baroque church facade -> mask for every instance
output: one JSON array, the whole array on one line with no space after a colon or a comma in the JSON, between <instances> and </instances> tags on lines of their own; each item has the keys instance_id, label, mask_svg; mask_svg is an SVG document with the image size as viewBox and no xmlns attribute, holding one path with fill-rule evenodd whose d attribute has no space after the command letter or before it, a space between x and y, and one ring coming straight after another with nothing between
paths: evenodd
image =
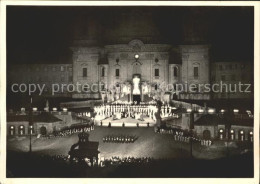
<instances>
[{"instance_id":1,"label":"baroque church facade","mask_svg":"<svg viewBox=\"0 0 260 184\"><path fill-rule=\"evenodd\" d=\"M98 98L100 94L104 97L111 101L118 99L122 96L128 94L131 98L133 91L133 79L136 75L140 80L140 93L143 99L143 95L154 96L154 95L159 96L162 98L167 94L171 99L174 94L177 99L197 99L206 100L210 99L209 93L203 92L203 90L196 93L189 93L188 89L185 91L178 93L175 92L175 84L194 84L196 85L209 83L209 45L182 45L175 47L168 44L144 44L141 40L135 39L125 44L107 45L103 47L72 47L73 55L73 82L76 83L93 85L91 84L99 84L104 87L99 88L99 93L81 93L73 94L73 98ZM112 99L109 99L112 92Z\"/></svg>"}]
</instances>

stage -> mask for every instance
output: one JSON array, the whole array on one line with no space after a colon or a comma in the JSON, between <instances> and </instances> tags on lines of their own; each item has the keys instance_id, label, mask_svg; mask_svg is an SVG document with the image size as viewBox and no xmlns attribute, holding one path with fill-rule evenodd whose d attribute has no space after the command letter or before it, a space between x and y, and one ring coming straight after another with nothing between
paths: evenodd
<instances>
[{"instance_id":1,"label":"stage","mask_svg":"<svg viewBox=\"0 0 260 184\"><path fill-rule=\"evenodd\" d=\"M155 125L155 121L151 118L147 117L142 118L144 119L143 121L129 117L120 119L113 120L113 118L111 117L104 119L101 121L95 121L95 123L97 126L101 126L101 122L102 122L102 126L108 126L110 122L111 123L111 127L122 127L124 122L126 128L127 127L137 127L137 122L139 125L139 127L147 127L149 123L149 125L150 127Z\"/></svg>"}]
</instances>

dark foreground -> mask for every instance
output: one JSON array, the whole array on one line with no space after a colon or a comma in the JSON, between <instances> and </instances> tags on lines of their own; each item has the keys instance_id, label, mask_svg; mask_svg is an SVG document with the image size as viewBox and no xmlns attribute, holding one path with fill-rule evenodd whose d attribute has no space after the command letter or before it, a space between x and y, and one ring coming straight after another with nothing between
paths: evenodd
<instances>
[{"instance_id":1,"label":"dark foreground","mask_svg":"<svg viewBox=\"0 0 260 184\"><path fill-rule=\"evenodd\" d=\"M77 177L104 178L120 178L128 177L133 178L138 177L143 178L148 177L181 177L213 177L220 178L224 177L229 178L236 177L238 178L253 177L253 156L252 152L237 156L213 160L187 159L172 159L154 160L148 163L127 163L116 165L111 165L104 167L97 167L89 168L86 164L82 165L76 164L70 165L66 162L43 158L35 154L31 155L28 153L9 151L7 159L7 177L14 177L18 178L31 177L46 177L73 178Z\"/></svg>"}]
</instances>

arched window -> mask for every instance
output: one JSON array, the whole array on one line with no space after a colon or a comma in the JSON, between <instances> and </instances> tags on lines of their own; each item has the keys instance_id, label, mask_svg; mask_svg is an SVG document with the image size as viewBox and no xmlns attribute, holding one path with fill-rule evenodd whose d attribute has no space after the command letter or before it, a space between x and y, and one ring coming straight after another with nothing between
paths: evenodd
<instances>
[{"instance_id":1,"label":"arched window","mask_svg":"<svg viewBox=\"0 0 260 184\"><path fill-rule=\"evenodd\" d=\"M14 126L10 126L9 129L9 135L14 135L15 133L15 127Z\"/></svg>"},{"instance_id":2,"label":"arched window","mask_svg":"<svg viewBox=\"0 0 260 184\"><path fill-rule=\"evenodd\" d=\"M155 87L155 90L158 90L158 85L156 83L154 87Z\"/></svg>"},{"instance_id":3,"label":"arched window","mask_svg":"<svg viewBox=\"0 0 260 184\"><path fill-rule=\"evenodd\" d=\"M194 68L194 79L197 79L199 75L199 67L198 66L194 66L193 70Z\"/></svg>"},{"instance_id":4,"label":"arched window","mask_svg":"<svg viewBox=\"0 0 260 184\"><path fill-rule=\"evenodd\" d=\"M154 73L155 71L154 75L155 77L159 77L159 68L155 68Z\"/></svg>"},{"instance_id":5,"label":"arched window","mask_svg":"<svg viewBox=\"0 0 260 184\"><path fill-rule=\"evenodd\" d=\"M240 141L244 141L245 139L245 132L242 130L239 131L239 136L238 137Z\"/></svg>"},{"instance_id":6,"label":"arched window","mask_svg":"<svg viewBox=\"0 0 260 184\"><path fill-rule=\"evenodd\" d=\"M120 69L118 68L116 69L115 70L115 76L118 77L120 76Z\"/></svg>"},{"instance_id":7,"label":"arched window","mask_svg":"<svg viewBox=\"0 0 260 184\"><path fill-rule=\"evenodd\" d=\"M22 125L20 125L19 128L19 135L24 135L25 133L25 127Z\"/></svg>"},{"instance_id":8,"label":"arched window","mask_svg":"<svg viewBox=\"0 0 260 184\"><path fill-rule=\"evenodd\" d=\"M34 132L34 128L31 124L28 128L28 130L29 134L33 134Z\"/></svg>"},{"instance_id":9,"label":"arched window","mask_svg":"<svg viewBox=\"0 0 260 184\"><path fill-rule=\"evenodd\" d=\"M176 65L173 69L173 75L174 77L178 77L178 67Z\"/></svg>"},{"instance_id":10,"label":"arched window","mask_svg":"<svg viewBox=\"0 0 260 184\"><path fill-rule=\"evenodd\" d=\"M199 79L199 72L200 74L199 68L200 64L198 63L193 63L193 75L194 79Z\"/></svg>"},{"instance_id":11,"label":"arched window","mask_svg":"<svg viewBox=\"0 0 260 184\"><path fill-rule=\"evenodd\" d=\"M82 75L83 77L87 77L87 68L83 68L82 71Z\"/></svg>"},{"instance_id":12,"label":"arched window","mask_svg":"<svg viewBox=\"0 0 260 184\"><path fill-rule=\"evenodd\" d=\"M46 135L47 134L47 130L46 127L42 126L40 129L40 134L42 135Z\"/></svg>"},{"instance_id":13,"label":"arched window","mask_svg":"<svg viewBox=\"0 0 260 184\"><path fill-rule=\"evenodd\" d=\"M224 137L224 129L221 128L221 130L220 128L218 134L219 132L219 139L221 139L221 141Z\"/></svg>"},{"instance_id":14,"label":"arched window","mask_svg":"<svg viewBox=\"0 0 260 184\"><path fill-rule=\"evenodd\" d=\"M105 75L105 67L102 67L101 70L101 77L104 77Z\"/></svg>"}]
</instances>

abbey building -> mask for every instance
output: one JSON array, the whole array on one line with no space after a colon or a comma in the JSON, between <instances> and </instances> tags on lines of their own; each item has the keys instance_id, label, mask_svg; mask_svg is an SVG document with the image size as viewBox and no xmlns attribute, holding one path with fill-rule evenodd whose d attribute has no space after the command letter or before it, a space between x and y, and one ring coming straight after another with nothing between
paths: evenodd
<instances>
[{"instance_id":1,"label":"abbey building","mask_svg":"<svg viewBox=\"0 0 260 184\"><path fill-rule=\"evenodd\" d=\"M146 44L139 40L135 39L126 44L108 45L102 48L98 47L72 47L73 53L73 82L87 83L89 84L100 83L107 87L118 88L115 93L116 95L132 93L133 79L136 75L140 80L141 93L149 95L158 93L157 87L163 86L159 84L172 84L173 88L176 83L180 84L183 83L204 84L209 83L209 45L181 45L175 48L167 44ZM189 92L177 94L176 98L191 99L210 99L209 93L205 93L201 92L190 94ZM90 93L88 94L74 94L73 96L77 98L90 98L99 95ZM167 89L161 91L167 92Z\"/></svg>"}]
</instances>

